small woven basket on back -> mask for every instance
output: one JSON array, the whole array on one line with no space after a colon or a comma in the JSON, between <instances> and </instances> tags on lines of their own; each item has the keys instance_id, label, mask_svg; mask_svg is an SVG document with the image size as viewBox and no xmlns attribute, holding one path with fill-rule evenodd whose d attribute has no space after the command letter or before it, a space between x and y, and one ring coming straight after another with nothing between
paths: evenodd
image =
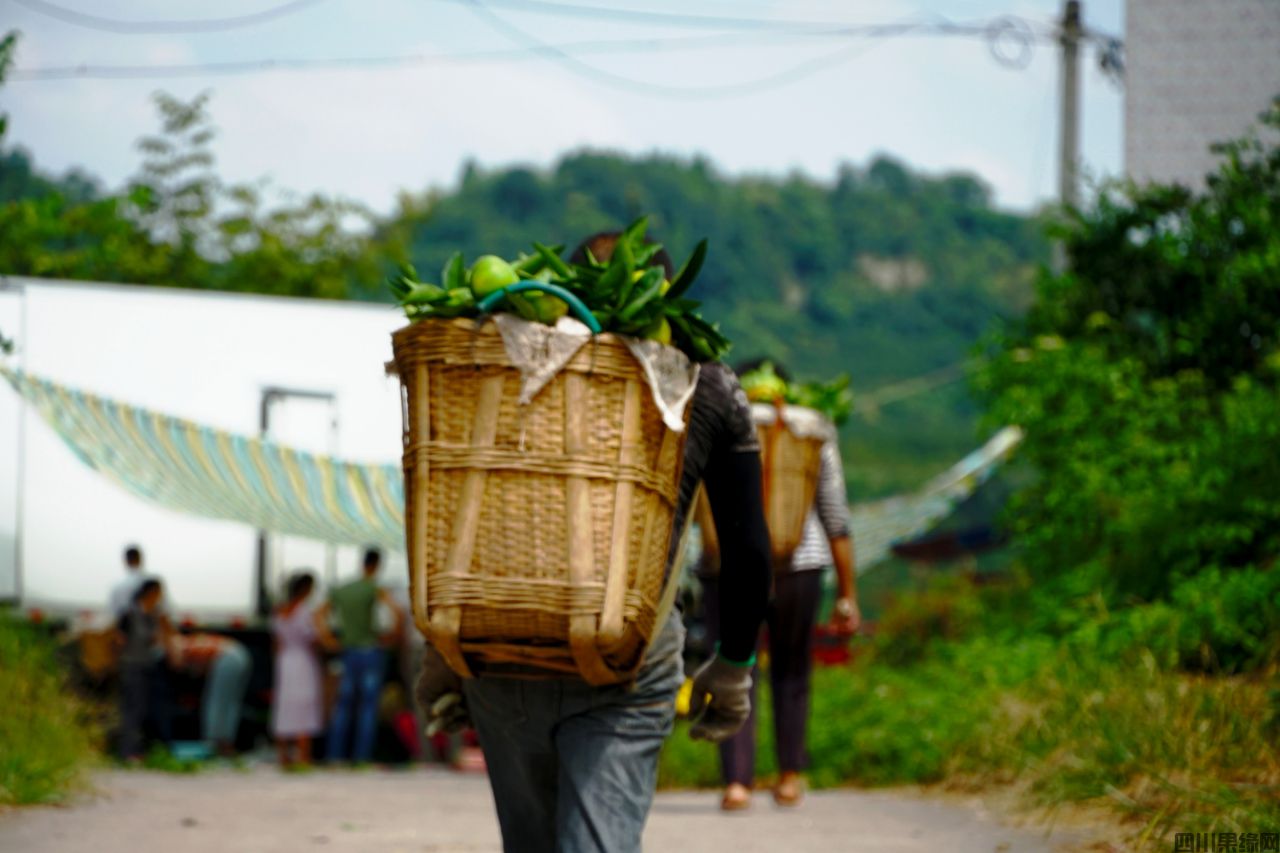
<instances>
[{"instance_id":1,"label":"small woven basket on back","mask_svg":"<svg viewBox=\"0 0 1280 853\"><path fill-rule=\"evenodd\" d=\"M596 334L526 406L518 403L522 376L509 360L495 322L435 319L413 323L392 335L405 412L404 455L407 542L414 621L453 669L465 678L481 672L579 677L593 684L617 683L632 677L657 626L686 434L666 427L637 361L623 342L611 334Z\"/></svg>"},{"instance_id":2,"label":"small woven basket on back","mask_svg":"<svg viewBox=\"0 0 1280 853\"><path fill-rule=\"evenodd\" d=\"M770 417L757 417L757 430L762 453L762 491L766 520L770 534L772 558L775 571L787 571L792 556L802 541L805 521L815 499L821 463L822 438L797 435L786 426L780 409L759 408L752 411L769 413ZM700 529L703 554L699 572L708 576L718 575L720 559L719 539L705 489L699 489L693 504L693 519Z\"/></svg>"},{"instance_id":3,"label":"small woven basket on back","mask_svg":"<svg viewBox=\"0 0 1280 853\"><path fill-rule=\"evenodd\" d=\"M781 407L776 407L773 419L757 419L757 428L762 454L762 488L766 520L769 530L775 571L787 571L792 556L802 541L805 521L815 499L820 471L823 439L798 435L786 426Z\"/></svg>"}]
</instances>

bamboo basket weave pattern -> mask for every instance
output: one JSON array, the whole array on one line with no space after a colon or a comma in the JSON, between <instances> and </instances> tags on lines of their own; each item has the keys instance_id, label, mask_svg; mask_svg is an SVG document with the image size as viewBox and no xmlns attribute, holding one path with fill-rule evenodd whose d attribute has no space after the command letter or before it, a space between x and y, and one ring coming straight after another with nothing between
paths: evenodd
<instances>
[{"instance_id":1,"label":"bamboo basket weave pattern","mask_svg":"<svg viewBox=\"0 0 1280 853\"><path fill-rule=\"evenodd\" d=\"M763 490L766 520L769 530L775 571L789 568L791 557L801 543L806 518L815 500L821 463L822 438L798 436L787 428L779 411L773 423L757 425L762 452Z\"/></svg>"},{"instance_id":2,"label":"bamboo basket weave pattern","mask_svg":"<svg viewBox=\"0 0 1280 853\"><path fill-rule=\"evenodd\" d=\"M544 675L577 675L594 684L614 683L632 676L653 633L663 587L685 436L665 427L639 365L624 344L612 335L595 335L527 405L518 405L521 375L509 360L494 322L433 320L413 324L394 333L393 344L405 409L406 532L415 623L459 675L530 668Z\"/></svg>"}]
</instances>

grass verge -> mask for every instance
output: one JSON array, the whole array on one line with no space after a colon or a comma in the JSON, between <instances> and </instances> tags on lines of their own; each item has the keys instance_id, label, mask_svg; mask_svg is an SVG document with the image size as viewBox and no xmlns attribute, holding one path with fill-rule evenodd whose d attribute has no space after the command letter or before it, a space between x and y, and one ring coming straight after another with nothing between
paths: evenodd
<instances>
[{"instance_id":1,"label":"grass verge","mask_svg":"<svg viewBox=\"0 0 1280 853\"><path fill-rule=\"evenodd\" d=\"M95 761L97 736L86 707L67 688L51 639L8 614L0 612L0 719L0 806L57 802L78 784L84 769Z\"/></svg>"},{"instance_id":2,"label":"grass verge","mask_svg":"<svg viewBox=\"0 0 1280 853\"><path fill-rule=\"evenodd\" d=\"M849 667L819 669L815 674L809 736L811 784L817 787L851 785L938 784L967 791L1015 788L1027 807L1085 806L1105 809L1130 827L1130 842L1168 843L1175 832L1273 832L1280 828L1280 697L1275 664L1232 675L1194 673L1162 661L1171 656L1134 643L1118 651L1109 633L1090 630L1064 637L1008 631L939 640L904 657L878 649ZM706 787L720 784L716 749L690 741L682 731L667 744L660 767L660 784L670 787ZM762 691L758 729L758 777L765 782L775 771L768 690Z\"/></svg>"}]
</instances>

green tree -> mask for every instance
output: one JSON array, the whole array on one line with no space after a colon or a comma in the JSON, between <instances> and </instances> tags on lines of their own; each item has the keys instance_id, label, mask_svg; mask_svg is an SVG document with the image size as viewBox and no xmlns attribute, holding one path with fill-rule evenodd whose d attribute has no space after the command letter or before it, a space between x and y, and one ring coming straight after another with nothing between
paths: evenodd
<instances>
[{"instance_id":1,"label":"green tree","mask_svg":"<svg viewBox=\"0 0 1280 853\"><path fill-rule=\"evenodd\" d=\"M259 186L223 183L216 173L211 144L215 136L204 93L188 103L162 93L156 96L162 129L137 143L143 156L139 171L121 193L104 193L78 172L55 181L36 174L26 154L0 151L0 271L13 274L330 298L379 298L385 274L404 258L395 228L384 229L381 239L373 239L374 216L360 205L316 195L269 206ZM7 66L16 39L13 33L0 43L0 69Z\"/></svg>"},{"instance_id":2,"label":"green tree","mask_svg":"<svg viewBox=\"0 0 1280 853\"><path fill-rule=\"evenodd\" d=\"M1256 134L1218 147L1222 162L1200 193L1174 186L1124 186L1104 194L1092 210L1076 212L1063 232L1071 273L1041 277L1036 300L1026 319L1006 330L995 342L993 359L980 381L992 422L1021 424L1028 432L1022 455L1038 470L1039 479L1016 499L1011 519L1033 566L1042 576L1144 599L1164 595L1176 581L1213 565L1225 569L1273 564L1280 547L1280 368L1280 152L1273 135ZM1261 120L1270 134L1280 129L1279 101Z\"/></svg>"}]
</instances>

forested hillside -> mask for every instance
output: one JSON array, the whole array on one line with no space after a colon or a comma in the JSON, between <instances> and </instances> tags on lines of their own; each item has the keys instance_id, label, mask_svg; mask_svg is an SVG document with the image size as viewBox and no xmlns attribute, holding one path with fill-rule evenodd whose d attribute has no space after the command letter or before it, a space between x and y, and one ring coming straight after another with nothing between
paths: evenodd
<instances>
[{"instance_id":1,"label":"forested hillside","mask_svg":"<svg viewBox=\"0 0 1280 853\"><path fill-rule=\"evenodd\" d=\"M691 295L704 301L704 317L719 321L736 344L730 360L769 354L802 378L824 379L847 371L863 404L877 399L877 390L959 364L995 318L1020 313L1030 297L1035 270L1048 254L1038 222L994 209L987 188L973 175L924 176L888 157L842 169L836 179L724 176L705 160L578 151L545 169L465 167L455 188L406 192L396 213L380 218L350 203L317 195L281 205L256 186L224 184L215 170L213 122L203 97L189 104L159 95L161 132L140 141L139 172L124 189L108 191L82 172L55 179L39 170L39 152L0 151L0 272L333 298L389 299L381 279L406 258L430 277L452 251L513 255L533 241L571 244L580 237L651 213L651 232L683 258L703 236L711 242L708 262ZM963 382L952 382L878 408L863 406L845 429L844 444L851 496L860 500L915 486L975 445L977 419Z\"/></svg>"},{"instance_id":2,"label":"forested hillside","mask_svg":"<svg viewBox=\"0 0 1280 853\"><path fill-rule=\"evenodd\" d=\"M681 258L704 236L711 242L708 262L693 293L736 343L731 359L770 354L807 379L849 372L857 396L959 363L996 317L1019 313L1030 295L1034 270L1047 256L1047 245L1035 220L993 209L987 188L972 175L924 176L885 156L865 167L845 166L833 183L804 178L728 177L704 160L578 152L545 170L466 168L456 190L408 201L395 225L406 236L408 252L421 270L437 270L452 250L513 255L534 239L570 243L580 236L651 213L651 231ZM962 382L857 415L844 432L851 493L858 499L914 485L974 445L973 411Z\"/></svg>"}]
</instances>

